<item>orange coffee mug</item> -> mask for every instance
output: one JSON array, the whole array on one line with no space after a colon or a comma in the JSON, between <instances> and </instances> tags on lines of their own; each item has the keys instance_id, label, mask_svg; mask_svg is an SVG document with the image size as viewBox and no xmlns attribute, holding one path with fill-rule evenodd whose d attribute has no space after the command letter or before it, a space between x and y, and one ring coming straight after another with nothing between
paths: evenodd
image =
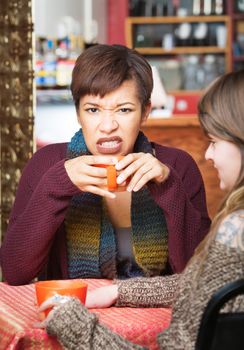
<instances>
[{"instance_id":1,"label":"orange coffee mug","mask_svg":"<svg viewBox=\"0 0 244 350\"><path fill-rule=\"evenodd\" d=\"M85 304L87 291L87 284L81 280L77 279L69 280L57 280L39 281L35 283L36 296L38 307L46 300L56 294L77 297L81 303ZM45 315L47 316L50 310L50 309L45 310Z\"/></svg>"},{"instance_id":2,"label":"orange coffee mug","mask_svg":"<svg viewBox=\"0 0 244 350\"><path fill-rule=\"evenodd\" d=\"M114 191L119 192L126 191L126 188L130 180L128 177L123 185L117 184L117 177L119 173L116 169L115 166L116 165L106 164L95 164L94 166L98 167L102 167L107 169L107 189L110 191ZM122 159L124 157L122 156L118 156L116 157L118 161Z\"/></svg>"}]
</instances>

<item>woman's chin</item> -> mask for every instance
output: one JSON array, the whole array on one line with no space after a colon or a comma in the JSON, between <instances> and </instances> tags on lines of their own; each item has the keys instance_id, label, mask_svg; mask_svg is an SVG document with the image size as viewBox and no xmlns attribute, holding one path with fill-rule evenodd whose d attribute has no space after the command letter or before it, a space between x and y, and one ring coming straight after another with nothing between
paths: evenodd
<instances>
[{"instance_id":1,"label":"woman's chin","mask_svg":"<svg viewBox=\"0 0 244 350\"><path fill-rule=\"evenodd\" d=\"M219 186L222 191L229 191L233 188L229 186L226 184L226 183L221 180Z\"/></svg>"},{"instance_id":2,"label":"woman's chin","mask_svg":"<svg viewBox=\"0 0 244 350\"><path fill-rule=\"evenodd\" d=\"M219 184L219 188L224 191L226 189L225 186L226 188L225 184L221 178L218 180L220 180Z\"/></svg>"}]
</instances>

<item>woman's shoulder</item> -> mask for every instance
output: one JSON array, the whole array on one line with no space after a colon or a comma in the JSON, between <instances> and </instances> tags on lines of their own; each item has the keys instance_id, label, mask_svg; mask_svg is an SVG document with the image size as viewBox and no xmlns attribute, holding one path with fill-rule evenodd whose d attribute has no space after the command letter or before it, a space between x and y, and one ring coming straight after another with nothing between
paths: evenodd
<instances>
[{"instance_id":1,"label":"woman's shoulder","mask_svg":"<svg viewBox=\"0 0 244 350\"><path fill-rule=\"evenodd\" d=\"M223 220L218 229L216 236L216 241L217 241L230 247L242 252L244 251L244 209L241 209L230 214Z\"/></svg>"},{"instance_id":2,"label":"woman's shoulder","mask_svg":"<svg viewBox=\"0 0 244 350\"><path fill-rule=\"evenodd\" d=\"M53 143L55 144L50 144L43 147L39 149L33 154L33 158L42 158L49 157L51 158L62 159L66 157L67 149L67 143Z\"/></svg>"},{"instance_id":3,"label":"woman's shoulder","mask_svg":"<svg viewBox=\"0 0 244 350\"><path fill-rule=\"evenodd\" d=\"M195 162L190 154L183 150L178 148L161 145L153 142L152 145L155 150L155 155L156 153L157 158L162 159L167 162L168 160L170 163L181 162L184 164L185 162L189 163L195 163Z\"/></svg>"},{"instance_id":4,"label":"woman's shoulder","mask_svg":"<svg viewBox=\"0 0 244 350\"><path fill-rule=\"evenodd\" d=\"M191 183L195 182L198 187L199 184L199 179L202 185L202 177L199 169L195 161L190 154L183 150L177 148L165 146L154 143L153 142L153 146L155 150L155 155L158 160L176 170L177 174L183 179L187 182L190 178Z\"/></svg>"},{"instance_id":5,"label":"woman's shoulder","mask_svg":"<svg viewBox=\"0 0 244 350\"><path fill-rule=\"evenodd\" d=\"M55 144L51 144L43 147L38 150L33 154L32 158L28 161L23 170L22 175L22 179L31 178L31 182L39 181L39 178L51 167L55 164L64 159L65 159L67 150L67 143L59 143Z\"/></svg>"}]
</instances>

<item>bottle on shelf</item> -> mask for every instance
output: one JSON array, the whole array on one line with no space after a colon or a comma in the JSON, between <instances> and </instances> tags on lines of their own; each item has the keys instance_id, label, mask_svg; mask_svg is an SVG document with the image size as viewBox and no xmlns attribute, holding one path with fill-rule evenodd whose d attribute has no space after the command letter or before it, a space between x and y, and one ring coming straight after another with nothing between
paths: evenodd
<instances>
[{"instance_id":1,"label":"bottle on shelf","mask_svg":"<svg viewBox=\"0 0 244 350\"><path fill-rule=\"evenodd\" d=\"M176 46L182 47L187 46L191 46L192 42L191 37L192 39L192 24L191 24L187 22L183 22L177 26L175 30Z\"/></svg>"},{"instance_id":2,"label":"bottle on shelf","mask_svg":"<svg viewBox=\"0 0 244 350\"><path fill-rule=\"evenodd\" d=\"M209 84L215 80L218 76L218 71L216 59L215 55L208 54L210 55L205 55L203 59L204 59L203 63L204 79L204 87L208 86Z\"/></svg>"},{"instance_id":3,"label":"bottle on shelf","mask_svg":"<svg viewBox=\"0 0 244 350\"><path fill-rule=\"evenodd\" d=\"M73 35L68 36L70 37L58 38L60 39L41 38L37 38L36 42L36 65L35 69L36 73L36 83L37 87L42 88L53 88L66 87L70 85L71 80L71 76L74 65L77 58L84 49L84 42L81 37Z\"/></svg>"},{"instance_id":4,"label":"bottle on shelf","mask_svg":"<svg viewBox=\"0 0 244 350\"><path fill-rule=\"evenodd\" d=\"M57 61L55 53L54 40L48 39L46 43L44 54L44 60L43 67L45 75L44 76L44 86L48 87L52 87L56 86L56 69Z\"/></svg>"},{"instance_id":5,"label":"bottle on shelf","mask_svg":"<svg viewBox=\"0 0 244 350\"><path fill-rule=\"evenodd\" d=\"M204 22L200 22L194 25L193 36L193 45L196 46L208 46L207 35L208 37L208 24Z\"/></svg>"},{"instance_id":6,"label":"bottle on shelf","mask_svg":"<svg viewBox=\"0 0 244 350\"><path fill-rule=\"evenodd\" d=\"M57 45L57 49L56 47L55 53L58 61L59 60L64 60L68 59L69 55L69 38L65 38L67 37L60 39L59 38Z\"/></svg>"},{"instance_id":7,"label":"bottle on shelf","mask_svg":"<svg viewBox=\"0 0 244 350\"><path fill-rule=\"evenodd\" d=\"M200 62L200 57L197 55L191 55L184 57L183 66L183 88L186 90L199 90L202 88L204 79L204 75Z\"/></svg>"},{"instance_id":8,"label":"bottle on shelf","mask_svg":"<svg viewBox=\"0 0 244 350\"><path fill-rule=\"evenodd\" d=\"M44 60L43 55L43 46L41 38L36 38L35 45L35 80L37 87L40 87L44 85L44 77L43 64Z\"/></svg>"}]
</instances>

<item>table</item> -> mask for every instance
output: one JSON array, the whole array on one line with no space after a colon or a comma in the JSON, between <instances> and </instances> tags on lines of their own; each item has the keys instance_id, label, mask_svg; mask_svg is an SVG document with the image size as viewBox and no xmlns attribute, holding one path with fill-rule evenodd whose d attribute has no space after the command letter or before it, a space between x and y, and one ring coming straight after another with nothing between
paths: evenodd
<instances>
[{"instance_id":1,"label":"table","mask_svg":"<svg viewBox=\"0 0 244 350\"><path fill-rule=\"evenodd\" d=\"M0 350L22 350L20 349L30 350L53 349L58 350L63 349L55 337L51 337L46 334L45 330L33 328L33 324L38 320L34 287L34 284L19 286L10 286L0 281ZM166 308L121 308L112 307L105 309L91 309L91 311L99 315L99 321L111 329L134 343L145 346L153 350L158 349L156 338L157 334L169 326L171 315L171 310ZM113 283L112 281L100 279L85 279L84 281L88 283L88 290Z\"/></svg>"}]
</instances>

